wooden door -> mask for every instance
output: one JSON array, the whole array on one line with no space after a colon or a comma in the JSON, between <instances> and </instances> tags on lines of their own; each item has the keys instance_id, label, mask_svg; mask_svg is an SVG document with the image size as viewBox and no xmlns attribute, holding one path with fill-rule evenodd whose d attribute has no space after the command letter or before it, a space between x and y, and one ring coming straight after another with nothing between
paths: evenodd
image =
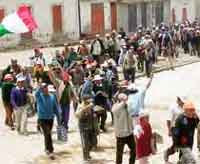
<instances>
[{"instance_id":1,"label":"wooden door","mask_svg":"<svg viewBox=\"0 0 200 164\"><path fill-rule=\"evenodd\" d=\"M91 7L91 30L92 34L97 34L97 33L101 34L104 33L104 29L105 31L104 26L105 26L104 23L104 8L103 3L100 3L96 4L92 4Z\"/></svg>"},{"instance_id":2,"label":"wooden door","mask_svg":"<svg viewBox=\"0 0 200 164\"><path fill-rule=\"evenodd\" d=\"M187 9L186 8L182 8L182 19L183 23L185 21L187 21Z\"/></svg>"},{"instance_id":3,"label":"wooden door","mask_svg":"<svg viewBox=\"0 0 200 164\"><path fill-rule=\"evenodd\" d=\"M132 4L128 6L128 28L129 32L133 32L136 31L137 25L137 5L136 4Z\"/></svg>"},{"instance_id":4,"label":"wooden door","mask_svg":"<svg viewBox=\"0 0 200 164\"><path fill-rule=\"evenodd\" d=\"M33 38L33 36L32 32L29 32L21 34L21 38L24 39L28 40ZM30 12L31 11L32 13L32 7L31 6L27 6Z\"/></svg>"},{"instance_id":5,"label":"wooden door","mask_svg":"<svg viewBox=\"0 0 200 164\"><path fill-rule=\"evenodd\" d=\"M5 10L2 8L0 8L0 23L2 21L5 15Z\"/></svg>"},{"instance_id":6,"label":"wooden door","mask_svg":"<svg viewBox=\"0 0 200 164\"><path fill-rule=\"evenodd\" d=\"M111 3L111 26L112 30L117 30L117 7L116 3L112 2L114 3Z\"/></svg>"},{"instance_id":7,"label":"wooden door","mask_svg":"<svg viewBox=\"0 0 200 164\"><path fill-rule=\"evenodd\" d=\"M172 23L174 24L176 21L176 15L174 7L172 10Z\"/></svg>"},{"instance_id":8,"label":"wooden door","mask_svg":"<svg viewBox=\"0 0 200 164\"><path fill-rule=\"evenodd\" d=\"M62 26L62 6L60 5L54 5L52 8L53 25L53 32L56 33L62 33L62 29L63 31Z\"/></svg>"}]
</instances>

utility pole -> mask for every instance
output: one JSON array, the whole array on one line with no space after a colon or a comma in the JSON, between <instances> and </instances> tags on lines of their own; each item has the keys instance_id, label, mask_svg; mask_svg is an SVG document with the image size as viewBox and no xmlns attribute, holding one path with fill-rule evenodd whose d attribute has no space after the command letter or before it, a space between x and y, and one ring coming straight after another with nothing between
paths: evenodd
<instances>
[{"instance_id":1,"label":"utility pole","mask_svg":"<svg viewBox=\"0 0 200 164\"><path fill-rule=\"evenodd\" d=\"M80 0L78 0L78 15L79 29L79 36L81 37L82 30L81 29L81 11L80 4Z\"/></svg>"}]
</instances>

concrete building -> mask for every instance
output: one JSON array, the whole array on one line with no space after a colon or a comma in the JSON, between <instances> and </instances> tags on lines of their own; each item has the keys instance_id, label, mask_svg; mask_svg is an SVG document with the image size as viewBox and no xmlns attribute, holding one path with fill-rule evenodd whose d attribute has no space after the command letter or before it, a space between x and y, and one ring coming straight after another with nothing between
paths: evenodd
<instances>
[{"instance_id":1,"label":"concrete building","mask_svg":"<svg viewBox=\"0 0 200 164\"><path fill-rule=\"evenodd\" d=\"M155 25L157 25L164 21L164 17L167 20L164 16L164 9L166 5L163 4L166 3L162 0L121 0L118 4L118 26L124 27L123 28L127 31L131 32L135 31L138 26L141 25L145 27L151 27Z\"/></svg>"},{"instance_id":2,"label":"concrete building","mask_svg":"<svg viewBox=\"0 0 200 164\"><path fill-rule=\"evenodd\" d=\"M186 20L194 21L197 17L199 20L200 16L200 9L199 11L200 5L200 0L171 0L170 4L171 20L172 22L176 22L179 23Z\"/></svg>"},{"instance_id":3,"label":"concrete building","mask_svg":"<svg viewBox=\"0 0 200 164\"><path fill-rule=\"evenodd\" d=\"M48 42L53 39L62 38L62 37L72 39L77 39L79 38L78 13L77 0L21 0L1 0L0 3L0 20L2 20L4 16L17 10L17 7L21 5L21 4L25 4L29 6L32 13L34 17L35 18L39 28L33 33L22 34L21 36L12 34L13 35L8 35L0 39L0 46L2 47L19 43L20 39L31 40L37 40L41 42Z\"/></svg>"},{"instance_id":4,"label":"concrete building","mask_svg":"<svg viewBox=\"0 0 200 164\"><path fill-rule=\"evenodd\" d=\"M114 0L81 0L81 5L80 3L81 9L80 7L81 15L81 31L83 34L87 34L104 33L107 31L109 31L112 29L116 29L117 27L117 10L116 1Z\"/></svg>"}]
</instances>

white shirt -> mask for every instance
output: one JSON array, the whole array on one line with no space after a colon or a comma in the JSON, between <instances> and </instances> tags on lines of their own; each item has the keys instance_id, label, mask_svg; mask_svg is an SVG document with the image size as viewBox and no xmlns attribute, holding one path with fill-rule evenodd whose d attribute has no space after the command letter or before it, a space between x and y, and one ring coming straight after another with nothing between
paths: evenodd
<instances>
[{"instance_id":1,"label":"white shirt","mask_svg":"<svg viewBox=\"0 0 200 164\"><path fill-rule=\"evenodd\" d=\"M175 124L176 120L178 117L183 111L183 109L177 104L173 105L169 108L169 115L168 120L171 121L171 127L175 127Z\"/></svg>"}]
</instances>

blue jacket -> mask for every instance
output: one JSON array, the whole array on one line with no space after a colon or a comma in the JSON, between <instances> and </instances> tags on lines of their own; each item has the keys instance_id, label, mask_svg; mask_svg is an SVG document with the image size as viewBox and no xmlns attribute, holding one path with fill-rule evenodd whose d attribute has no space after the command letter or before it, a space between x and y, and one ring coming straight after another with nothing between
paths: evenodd
<instances>
[{"instance_id":1,"label":"blue jacket","mask_svg":"<svg viewBox=\"0 0 200 164\"><path fill-rule=\"evenodd\" d=\"M36 99L37 107L38 118L41 119L54 119L55 114L56 115L58 120L59 120L59 109L57 101L55 96L49 93L49 95L44 95L42 91L40 90L42 89L38 89L35 94Z\"/></svg>"}]
</instances>

